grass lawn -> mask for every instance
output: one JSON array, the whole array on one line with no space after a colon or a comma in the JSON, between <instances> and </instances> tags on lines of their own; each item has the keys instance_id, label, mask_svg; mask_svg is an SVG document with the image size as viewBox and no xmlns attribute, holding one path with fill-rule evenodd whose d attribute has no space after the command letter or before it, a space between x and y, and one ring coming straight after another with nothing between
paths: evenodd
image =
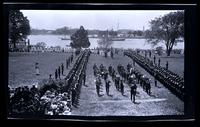
<instances>
[{"instance_id":1,"label":"grass lawn","mask_svg":"<svg viewBox=\"0 0 200 127\"><path fill-rule=\"evenodd\" d=\"M57 69L63 62L65 67L66 59L72 54L70 53L49 53L43 52L45 53L9 53L9 85L13 87L23 85L31 85L36 84L42 80L43 79L48 79L50 73L54 78L55 69ZM38 62L39 64L40 75L38 77L36 74L35 67L35 63ZM67 74L69 70L70 69L67 70L65 69L64 73Z\"/></svg>"},{"instance_id":2,"label":"grass lawn","mask_svg":"<svg viewBox=\"0 0 200 127\"><path fill-rule=\"evenodd\" d=\"M133 116L141 116L164 115L178 115L184 113L184 103L180 100L161 84L158 82L159 87L155 87L153 83L151 84L152 88L152 96L147 95L139 85L138 86L136 100L136 104L132 103L130 99L130 90L129 86L125 83L125 94L124 96L119 92L115 89L113 82L111 83L110 92L111 96L107 96L105 90L105 86L103 83L102 97L98 97L96 93L95 82L94 84L93 66L95 62L99 66L101 63L107 67L111 64L116 70L119 63L125 66L129 63L132 63L132 60L128 57L121 54L114 56L114 59L108 58L95 54L91 54L88 62L87 69L86 74L87 72L86 85L89 87L82 86L80 98L80 107L72 109L72 115L93 116L114 116L118 115ZM9 53L9 86L15 87L21 85L31 85L49 77L49 73L54 75L55 70L63 61L64 65L66 60L72 53ZM174 61L173 66L169 66L170 69L177 69L173 72L182 72L183 70L182 66L184 66L184 63L180 66L180 61L184 61L183 57L176 60L173 58L166 58ZM35 62L39 62L40 75L36 77L35 70ZM144 69L137 65L136 64L136 68L140 70L144 74L153 79L153 77L147 73ZM66 70L65 68L65 74L67 74L70 69ZM172 65L172 62L169 62L169 65ZM109 76L109 77L111 81L111 77Z\"/></svg>"},{"instance_id":3,"label":"grass lawn","mask_svg":"<svg viewBox=\"0 0 200 127\"><path fill-rule=\"evenodd\" d=\"M150 96L141 88L139 84L137 89L138 93L136 97L136 104L132 103L130 99L130 90L129 86L125 83L125 94L124 96L118 91L116 89L113 82L111 83L110 92L111 96L107 96L105 90L105 83L103 83L103 91L100 93L104 96L98 97L96 93L96 87L95 87L93 71L92 66L95 64L100 65L101 63L107 67L111 64L116 70L119 63L125 66L129 63L133 63L131 59L125 56L121 55L115 55L115 59L105 58L97 54L92 54L90 57L87 68L87 74L86 85L89 87L82 86L80 101L80 107L76 109L75 107L71 114L77 115L90 116L119 116L117 115L126 116L141 116L164 115L175 115L184 113L184 103L180 100L161 84L158 82L159 87L155 87L152 81L152 96ZM137 65L136 68L140 70L144 74L145 74L153 80L153 77L147 73L144 69ZM109 77L111 81L111 77L109 76Z\"/></svg>"},{"instance_id":4,"label":"grass lawn","mask_svg":"<svg viewBox=\"0 0 200 127\"><path fill-rule=\"evenodd\" d=\"M173 54L172 52L170 56L167 56L165 53L161 56L158 55L152 54L150 58L148 54L147 57L153 61L153 56L155 55L156 57L156 62L158 65L158 59L160 58L161 61L160 64L162 67L166 67L166 61L168 61L168 69L177 74L183 77L184 75L184 55L182 54ZM141 53L139 54L145 56L145 53Z\"/></svg>"}]
</instances>

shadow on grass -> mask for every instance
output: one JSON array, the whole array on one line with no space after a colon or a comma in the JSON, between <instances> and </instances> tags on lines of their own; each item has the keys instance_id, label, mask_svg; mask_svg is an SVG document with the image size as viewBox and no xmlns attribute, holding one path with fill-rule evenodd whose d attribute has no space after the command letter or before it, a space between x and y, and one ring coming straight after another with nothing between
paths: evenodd
<instances>
[{"instance_id":1,"label":"shadow on grass","mask_svg":"<svg viewBox=\"0 0 200 127\"><path fill-rule=\"evenodd\" d=\"M155 86L155 87L159 88L163 88L160 86Z\"/></svg>"},{"instance_id":2,"label":"shadow on grass","mask_svg":"<svg viewBox=\"0 0 200 127\"><path fill-rule=\"evenodd\" d=\"M99 94L99 98L100 97L104 96L104 94Z\"/></svg>"},{"instance_id":3,"label":"shadow on grass","mask_svg":"<svg viewBox=\"0 0 200 127\"><path fill-rule=\"evenodd\" d=\"M148 96L156 98L156 96L151 94Z\"/></svg>"},{"instance_id":4,"label":"shadow on grass","mask_svg":"<svg viewBox=\"0 0 200 127\"><path fill-rule=\"evenodd\" d=\"M124 94L121 96L127 97L129 96Z\"/></svg>"},{"instance_id":5,"label":"shadow on grass","mask_svg":"<svg viewBox=\"0 0 200 127\"><path fill-rule=\"evenodd\" d=\"M79 104L74 104L72 105L74 108L78 108Z\"/></svg>"},{"instance_id":6,"label":"shadow on grass","mask_svg":"<svg viewBox=\"0 0 200 127\"><path fill-rule=\"evenodd\" d=\"M141 102L132 102L135 104L139 105Z\"/></svg>"}]
</instances>

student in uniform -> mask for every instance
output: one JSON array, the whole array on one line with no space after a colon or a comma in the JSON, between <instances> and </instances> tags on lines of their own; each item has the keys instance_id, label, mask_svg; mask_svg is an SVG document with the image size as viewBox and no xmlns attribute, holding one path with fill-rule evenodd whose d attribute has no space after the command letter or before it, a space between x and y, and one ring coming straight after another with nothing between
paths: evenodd
<instances>
[{"instance_id":1,"label":"student in uniform","mask_svg":"<svg viewBox=\"0 0 200 127\"><path fill-rule=\"evenodd\" d=\"M111 49L111 58L113 58L113 51Z\"/></svg>"},{"instance_id":2,"label":"student in uniform","mask_svg":"<svg viewBox=\"0 0 200 127\"><path fill-rule=\"evenodd\" d=\"M97 67L96 62L93 66L93 70L95 70Z\"/></svg>"},{"instance_id":3,"label":"student in uniform","mask_svg":"<svg viewBox=\"0 0 200 127\"><path fill-rule=\"evenodd\" d=\"M67 59L68 64L68 68L70 65L70 58Z\"/></svg>"},{"instance_id":4,"label":"student in uniform","mask_svg":"<svg viewBox=\"0 0 200 127\"><path fill-rule=\"evenodd\" d=\"M168 70L168 61L166 61L166 70Z\"/></svg>"},{"instance_id":5,"label":"student in uniform","mask_svg":"<svg viewBox=\"0 0 200 127\"><path fill-rule=\"evenodd\" d=\"M119 90L120 81L120 78L118 74L116 77L116 88L119 92L120 88Z\"/></svg>"},{"instance_id":6,"label":"student in uniform","mask_svg":"<svg viewBox=\"0 0 200 127\"><path fill-rule=\"evenodd\" d=\"M150 96L151 92L151 87L150 80L149 77L146 81L146 90L147 94L149 94Z\"/></svg>"},{"instance_id":7,"label":"student in uniform","mask_svg":"<svg viewBox=\"0 0 200 127\"><path fill-rule=\"evenodd\" d=\"M82 75L83 77L83 85L86 86L85 84L86 80L86 73L84 71Z\"/></svg>"},{"instance_id":8,"label":"student in uniform","mask_svg":"<svg viewBox=\"0 0 200 127\"><path fill-rule=\"evenodd\" d=\"M149 51L149 56L151 59L151 51Z\"/></svg>"},{"instance_id":9,"label":"student in uniform","mask_svg":"<svg viewBox=\"0 0 200 127\"><path fill-rule=\"evenodd\" d=\"M58 72L58 76L60 80L61 70L60 66L59 65Z\"/></svg>"},{"instance_id":10,"label":"student in uniform","mask_svg":"<svg viewBox=\"0 0 200 127\"><path fill-rule=\"evenodd\" d=\"M61 70L63 76L64 74L64 66L62 62L61 66Z\"/></svg>"},{"instance_id":11,"label":"student in uniform","mask_svg":"<svg viewBox=\"0 0 200 127\"><path fill-rule=\"evenodd\" d=\"M157 73L155 71L154 76L155 87L157 87Z\"/></svg>"},{"instance_id":12,"label":"student in uniform","mask_svg":"<svg viewBox=\"0 0 200 127\"><path fill-rule=\"evenodd\" d=\"M75 105L76 95L76 89L74 88L72 88L71 92L72 96L71 94L72 100L72 106L77 106Z\"/></svg>"},{"instance_id":13,"label":"student in uniform","mask_svg":"<svg viewBox=\"0 0 200 127\"><path fill-rule=\"evenodd\" d=\"M127 67L127 71L130 72L131 66L128 62Z\"/></svg>"},{"instance_id":14,"label":"student in uniform","mask_svg":"<svg viewBox=\"0 0 200 127\"><path fill-rule=\"evenodd\" d=\"M154 65L156 62L156 57L155 54L153 60L154 58Z\"/></svg>"},{"instance_id":15,"label":"student in uniform","mask_svg":"<svg viewBox=\"0 0 200 127\"><path fill-rule=\"evenodd\" d=\"M73 53L71 56L71 62L73 62Z\"/></svg>"},{"instance_id":16,"label":"student in uniform","mask_svg":"<svg viewBox=\"0 0 200 127\"><path fill-rule=\"evenodd\" d=\"M120 83L121 94L124 95L124 87L123 80L121 80Z\"/></svg>"},{"instance_id":17,"label":"student in uniform","mask_svg":"<svg viewBox=\"0 0 200 127\"><path fill-rule=\"evenodd\" d=\"M39 67L39 63L35 63L35 68L37 77L39 74L40 76Z\"/></svg>"},{"instance_id":18,"label":"student in uniform","mask_svg":"<svg viewBox=\"0 0 200 127\"><path fill-rule=\"evenodd\" d=\"M55 79L59 78L58 77L58 72L56 68L55 73Z\"/></svg>"},{"instance_id":19,"label":"student in uniform","mask_svg":"<svg viewBox=\"0 0 200 127\"><path fill-rule=\"evenodd\" d=\"M98 77L95 82L96 84L96 91L98 96L100 96L100 89L101 81L100 77Z\"/></svg>"},{"instance_id":20,"label":"student in uniform","mask_svg":"<svg viewBox=\"0 0 200 127\"><path fill-rule=\"evenodd\" d=\"M105 71L103 77L104 75L104 80L106 81L108 77L108 73L109 72Z\"/></svg>"},{"instance_id":21,"label":"student in uniform","mask_svg":"<svg viewBox=\"0 0 200 127\"><path fill-rule=\"evenodd\" d=\"M145 51L145 60L147 56L147 51Z\"/></svg>"},{"instance_id":22,"label":"student in uniform","mask_svg":"<svg viewBox=\"0 0 200 127\"><path fill-rule=\"evenodd\" d=\"M133 66L135 66L135 60L133 58Z\"/></svg>"},{"instance_id":23,"label":"student in uniform","mask_svg":"<svg viewBox=\"0 0 200 127\"><path fill-rule=\"evenodd\" d=\"M106 93L109 97L109 90L110 86L110 82L107 78L106 83Z\"/></svg>"},{"instance_id":24,"label":"student in uniform","mask_svg":"<svg viewBox=\"0 0 200 127\"><path fill-rule=\"evenodd\" d=\"M68 69L68 59L66 59L66 69Z\"/></svg>"},{"instance_id":25,"label":"student in uniform","mask_svg":"<svg viewBox=\"0 0 200 127\"><path fill-rule=\"evenodd\" d=\"M160 66L160 61L161 63L160 57L158 61L158 66Z\"/></svg>"},{"instance_id":26,"label":"student in uniform","mask_svg":"<svg viewBox=\"0 0 200 127\"><path fill-rule=\"evenodd\" d=\"M134 102L135 102L135 99L137 87L135 82L133 82L133 85L131 87L131 101Z\"/></svg>"},{"instance_id":27,"label":"student in uniform","mask_svg":"<svg viewBox=\"0 0 200 127\"><path fill-rule=\"evenodd\" d=\"M111 75L112 71L112 67L110 63L108 70L110 75Z\"/></svg>"},{"instance_id":28,"label":"student in uniform","mask_svg":"<svg viewBox=\"0 0 200 127\"><path fill-rule=\"evenodd\" d=\"M53 79L51 73L49 76L48 84L52 86L55 86L55 83Z\"/></svg>"}]
</instances>

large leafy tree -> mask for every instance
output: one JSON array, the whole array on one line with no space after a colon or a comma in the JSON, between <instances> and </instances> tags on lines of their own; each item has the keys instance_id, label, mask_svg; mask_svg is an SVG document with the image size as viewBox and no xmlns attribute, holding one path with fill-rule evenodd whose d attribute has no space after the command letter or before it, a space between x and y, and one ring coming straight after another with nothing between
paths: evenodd
<instances>
[{"instance_id":1,"label":"large leafy tree","mask_svg":"<svg viewBox=\"0 0 200 127\"><path fill-rule=\"evenodd\" d=\"M46 48L47 44L44 42L40 42L36 43L36 46L39 46L43 48Z\"/></svg>"},{"instance_id":2,"label":"large leafy tree","mask_svg":"<svg viewBox=\"0 0 200 127\"><path fill-rule=\"evenodd\" d=\"M23 13L18 10L10 10L9 15L9 37L10 41L14 46L14 51L16 48L16 44L20 42L20 40L22 40L26 39L27 36L30 32L30 26L29 21L26 16L25 18L23 14Z\"/></svg>"},{"instance_id":3,"label":"large leafy tree","mask_svg":"<svg viewBox=\"0 0 200 127\"><path fill-rule=\"evenodd\" d=\"M88 37L88 34L86 30L85 30L83 26L80 26L80 29L78 30L73 34L72 34L71 38L72 42L70 44L71 47L76 49L87 48L91 45L90 44Z\"/></svg>"},{"instance_id":4,"label":"large leafy tree","mask_svg":"<svg viewBox=\"0 0 200 127\"><path fill-rule=\"evenodd\" d=\"M165 43L167 56L170 56L170 54L173 48L174 44L175 44L179 41L177 39L184 36L184 12L182 11L178 11L176 12L172 12L163 16L164 17L155 18L155 19L150 21L150 26L151 24L150 30L147 30L145 34L147 41L155 46L156 45L160 42L164 42Z\"/></svg>"}]
</instances>

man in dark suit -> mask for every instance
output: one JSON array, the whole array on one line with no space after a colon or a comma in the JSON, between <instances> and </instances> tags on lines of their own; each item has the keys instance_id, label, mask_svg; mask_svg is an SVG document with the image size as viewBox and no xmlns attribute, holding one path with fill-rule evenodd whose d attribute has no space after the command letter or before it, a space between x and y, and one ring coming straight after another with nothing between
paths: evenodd
<instances>
[{"instance_id":1,"label":"man in dark suit","mask_svg":"<svg viewBox=\"0 0 200 127\"><path fill-rule=\"evenodd\" d=\"M136 83L137 82L133 81L133 85L131 87L131 92L130 90L131 94L131 101L134 102L135 102L136 91L137 89Z\"/></svg>"},{"instance_id":2,"label":"man in dark suit","mask_svg":"<svg viewBox=\"0 0 200 127\"><path fill-rule=\"evenodd\" d=\"M101 81L100 77L97 77L96 82L95 80L96 86L96 91L98 96L100 96L100 91Z\"/></svg>"}]
</instances>

